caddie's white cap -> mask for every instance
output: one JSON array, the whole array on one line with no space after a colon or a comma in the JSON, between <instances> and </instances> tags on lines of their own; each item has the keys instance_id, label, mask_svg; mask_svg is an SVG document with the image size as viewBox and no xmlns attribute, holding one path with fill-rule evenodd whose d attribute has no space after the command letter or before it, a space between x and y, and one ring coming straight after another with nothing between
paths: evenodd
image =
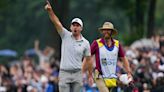
<instances>
[{"instance_id":1,"label":"caddie's white cap","mask_svg":"<svg viewBox=\"0 0 164 92\"><path fill-rule=\"evenodd\" d=\"M81 25L81 27L83 27L83 23L81 19L79 18L74 18L71 23L71 24L76 22L77 23Z\"/></svg>"},{"instance_id":2,"label":"caddie's white cap","mask_svg":"<svg viewBox=\"0 0 164 92\"><path fill-rule=\"evenodd\" d=\"M128 75L126 74L121 74L121 77L120 75L119 79L123 84L128 85L132 80L132 78L129 78L128 80Z\"/></svg>"}]
</instances>

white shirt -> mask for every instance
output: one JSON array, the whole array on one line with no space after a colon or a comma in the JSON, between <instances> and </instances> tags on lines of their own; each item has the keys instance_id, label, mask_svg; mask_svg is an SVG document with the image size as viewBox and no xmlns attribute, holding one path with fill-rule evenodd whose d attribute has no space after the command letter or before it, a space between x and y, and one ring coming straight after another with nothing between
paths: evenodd
<instances>
[{"instance_id":1,"label":"white shirt","mask_svg":"<svg viewBox=\"0 0 164 92\"><path fill-rule=\"evenodd\" d=\"M68 70L81 69L82 67L82 61L83 57L87 56L91 56L90 49L90 45L88 40L86 40L81 34L81 38L80 40L76 40L73 36L72 33L67 30L68 29L63 28L63 29L62 33L59 33L60 36L62 40L61 56L61 60L60 69Z\"/></svg>"}]
</instances>

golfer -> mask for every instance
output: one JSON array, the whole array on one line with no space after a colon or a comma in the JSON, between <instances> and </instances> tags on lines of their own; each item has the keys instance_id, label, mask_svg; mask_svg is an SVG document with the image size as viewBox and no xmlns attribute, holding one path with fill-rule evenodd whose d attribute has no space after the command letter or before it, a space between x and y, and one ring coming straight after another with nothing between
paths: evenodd
<instances>
[{"instance_id":1,"label":"golfer","mask_svg":"<svg viewBox=\"0 0 164 92\"><path fill-rule=\"evenodd\" d=\"M82 71L88 70L89 75L88 75L90 80L92 77L92 64L90 63L91 59L90 46L89 42L82 36L81 32L83 29L83 23L81 19L79 18L74 18L71 23L70 27L70 31L69 31L63 27L63 26L56 15L55 15L49 2L47 0L47 3L45 7L45 11L46 9L48 13L50 18L56 29L62 40L61 51L61 58L59 76L59 91L62 92L80 92L82 89L82 84L83 86L82 79Z\"/></svg>"}]
</instances>

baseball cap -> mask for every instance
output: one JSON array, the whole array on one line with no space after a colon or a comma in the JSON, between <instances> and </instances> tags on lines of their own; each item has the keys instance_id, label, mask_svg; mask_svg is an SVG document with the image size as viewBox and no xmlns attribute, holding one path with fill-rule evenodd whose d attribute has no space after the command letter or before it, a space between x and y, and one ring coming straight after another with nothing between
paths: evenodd
<instances>
[{"instance_id":1,"label":"baseball cap","mask_svg":"<svg viewBox=\"0 0 164 92\"><path fill-rule=\"evenodd\" d=\"M83 27L83 23L81 19L79 18L74 18L71 23L71 24L76 22L77 23L81 25L81 27Z\"/></svg>"},{"instance_id":2,"label":"baseball cap","mask_svg":"<svg viewBox=\"0 0 164 92\"><path fill-rule=\"evenodd\" d=\"M128 75L126 74L121 74L121 77L120 75L119 79L123 84L128 85L132 80L132 78L129 78L128 80Z\"/></svg>"}]
</instances>

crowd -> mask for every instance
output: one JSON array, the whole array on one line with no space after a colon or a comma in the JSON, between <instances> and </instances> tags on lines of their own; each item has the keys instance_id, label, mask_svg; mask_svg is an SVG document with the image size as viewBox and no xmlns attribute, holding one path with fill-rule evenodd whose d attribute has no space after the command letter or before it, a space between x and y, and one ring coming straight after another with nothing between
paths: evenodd
<instances>
[{"instance_id":1,"label":"crowd","mask_svg":"<svg viewBox=\"0 0 164 92\"><path fill-rule=\"evenodd\" d=\"M1 64L0 67L0 92L58 92L58 82L59 64L60 64L59 60L53 58L54 52L53 48L48 48L48 50L45 49L44 51L39 50L38 48L36 49L38 42L36 42L35 45L36 54L38 55L38 59L31 57L25 55L22 59L16 61L11 63L9 63L6 65ZM134 80L133 83L134 83L133 87L127 86L125 86L117 87L117 92L123 92L121 91L128 92L164 92L164 38L162 37L157 36L150 39L153 45L151 46L144 45L140 43L141 46L136 47L133 45L125 47L124 49L130 63L130 66L132 70ZM84 86L82 91L85 92L98 92L98 91L95 84L91 87L88 85L87 81L87 77L83 77L84 81ZM123 66L122 62L118 59L117 66L117 72L121 74L126 72L123 70ZM36 61L38 60L39 62Z\"/></svg>"},{"instance_id":2,"label":"crowd","mask_svg":"<svg viewBox=\"0 0 164 92\"><path fill-rule=\"evenodd\" d=\"M130 47L132 48L126 48L126 54L128 57L132 71L133 71L134 79L135 86L138 88L139 92L164 92L164 38L157 35L158 36L154 36L149 40L153 41L150 43L153 45L147 45L145 41L143 44L140 44L141 47L136 48ZM146 45L143 45L144 44Z\"/></svg>"},{"instance_id":3,"label":"crowd","mask_svg":"<svg viewBox=\"0 0 164 92\"><path fill-rule=\"evenodd\" d=\"M54 49L50 47L46 47L43 51L39 49L39 41L36 40L35 43L35 52L37 57L38 55L38 59L35 58L35 56L24 55L22 59L16 61L12 61L6 65L0 65L0 92L58 92L58 78L59 64L59 60L55 60L53 57L54 51Z\"/></svg>"}]
</instances>

